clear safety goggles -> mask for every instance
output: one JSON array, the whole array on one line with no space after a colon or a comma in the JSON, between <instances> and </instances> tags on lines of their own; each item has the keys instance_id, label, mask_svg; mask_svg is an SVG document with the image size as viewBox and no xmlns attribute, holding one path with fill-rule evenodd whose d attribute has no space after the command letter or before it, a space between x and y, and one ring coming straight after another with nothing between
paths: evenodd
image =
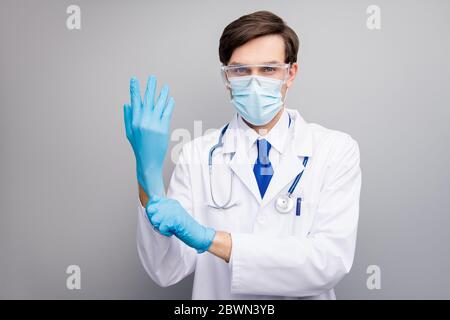
<instances>
[{"instance_id":1,"label":"clear safety goggles","mask_svg":"<svg viewBox=\"0 0 450 320\"><path fill-rule=\"evenodd\" d=\"M291 64L248 64L246 65L233 65L221 66L221 71L223 80L226 86L230 87L230 79L233 78L245 77L249 76L254 75L280 80L286 81L289 75L290 68Z\"/></svg>"}]
</instances>

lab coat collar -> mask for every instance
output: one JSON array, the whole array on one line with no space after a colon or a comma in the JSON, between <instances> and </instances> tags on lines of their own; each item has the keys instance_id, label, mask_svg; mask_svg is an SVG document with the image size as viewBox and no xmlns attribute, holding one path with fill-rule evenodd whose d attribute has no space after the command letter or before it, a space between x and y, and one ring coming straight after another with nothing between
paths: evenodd
<instances>
[{"instance_id":1,"label":"lab coat collar","mask_svg":"<svg viewBox=\"0 0 450 320\"><path fill-rule=\"evenodd\" d=\"M283 154L286 143L286 139L289 129L289 116L286 110L283 108L281 116L277 122L274 126L267 134L261 135L254 130L245 123L243 119L239 114L237 117L237 125L242 132L244 137L243 141L247 150L250 150L255 143L257 139L266 139L271 145L274 148L281 154Z\"/></svg>"},{"instance_id":2,"label":"lab coat collar","mask_svg":"<svg viewBox=\"0 0 450 320\"><path fill-rule=\"evenodd\" d=\"M224 136L222 153L235 153L229 164L234 173L247 187L261 206L270 202L287 184L292 182L299 172L304 169L303 162L304 157L312 155L312 138L308 123L301 117L298 111L291 109L286 109L292 120L291 126L294 125L294 134L286 137L288 139L286 151L281 156L277 171L276 169L263 199L261 198L256 180L253 171L253 164L249 158L244 144L240 140L244 139L242 133L238 129L238 114L234 115Z\"/></svg>"},{"instance_id":3,"label":"lab coat collar","mask_svg":"<svg viewBox=\"0 0 450 320\"><path fill-rule=\"evenodd\" d=\"M312 141L311 130L309 129L309 125L303 118L297 110L285 108L285 110L291 118L291 126L294 125L294 136L292 137L286 136L285 139L294 139L284 146L288 145L297 156L305 157L306 156L311 156L312 152ZM238 145L242 142L244 143L249 141L243 141L245 134L240 128L238 123L239 119L239 115L235 113L232 118L226 131L223 138L223 146L222 153L235 153L238 149ZM255 131L255 138L257 135Z\"/></svg>"},{"instance_id":4,"label":"lab coat collar","mask_svg":"<svg viewBox=\"0 0 450 320\"><path fill-rule=\"evenodd\" d=\"M311 156L313 151L312 148L312 135L311 131L310 126L303 118L297 110L291 109L286 109L290 116L294 124L294 133L292 145L291 145L295 154L302 157Z\"/></svg>"}]
</instances>

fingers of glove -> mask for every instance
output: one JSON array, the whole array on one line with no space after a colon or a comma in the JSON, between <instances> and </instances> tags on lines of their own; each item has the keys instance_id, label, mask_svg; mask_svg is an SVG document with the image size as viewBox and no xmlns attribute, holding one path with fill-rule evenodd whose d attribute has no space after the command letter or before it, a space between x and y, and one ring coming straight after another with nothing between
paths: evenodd
<instances>
[{"instance_id":1,"label":"fingers of glove","mask_svg":"<svg viewBox=\"0 0 450 320\"><path fill-rule=\"evenodd\" d=\"M161 90L159 97L154 109L158 119L160 119L164 108L166 104L169 91L169 87L168 85L164 85Z\"/></svg>"},{"instance_id":2,"label":"fingers of glove","mask_svg":"<svg viewBox=\"0 0 450 320\"><path fill-rule=\"evenodd\" d=\"M139 81L134 77L132 77L130 81L130 90L131 106L133 111L133 115L132 120L133 118L133 124L135 124L139 123L139 118L140 110L142 105L140 91L139 85Z\"/></svg>"},{"instance_id":3,"label":"fingers of glove","mask_svg":"<svg viewBox=\"0 0 450 320\"><path fill-rule=\"evenodd\" d=\"M124 106L124 120L126 135L129 141L133 144L133 140L132 127L131 128L132 122L132 109L130 105L126 104Z\"/></svg>"},{"instance_id":4,"label":"fingers of glove","mask_svg":"<svg viewBox=\"0 0 450 320\"><path fill-rule=\"evenodd\" d=\"M144 99L144 108L147 112L149 111L153 111L154 109L154 102L156 90L157 82L156 76L152 75L148 78L147 85L147 86Z\"/></svg>"},{"instance_id":5,"label":"fingers of glove","mask_svg":"<svg viewBox=\"0 0 450 320\"><path fill-rule=\"evenodd\" d=\"M155 214L158 212L158 204L148 204L146 210L147 216L150 218Z\"/></svg>"},{"instance_id":6,"label":"fingers of glove","mask_svg":"<svg viewBox=\"0 0 450 320\"><path fill-rule=\"evenodd\" d=\"M140 87L138 79L136 77L132 77L130 80L130 91L131 105L133 108L137 107L141 107L142 105L140 90Z\"/></svg>"},{"instance_id":7,"label":"fingers of glove","mask_svg":"<svg viewBox=\"0 0 450 320\"><path fill-rule=\"evenodd\" d=\"M164 219L164 215L159 212L157 212L150 217L149 216L151 224L155 227L159 229L160 224L161 224Z\"/></svg>"},{"instance_id":8,"label":"fingers of glove","mask_svg":"<svg viewBox=\"0 0 450 320\"><path fill-rule=\"evenodd\" d=\"M171 231L171 226L163 221L159 226L159 232L164 235L168 237L172 236L174 234Z\"/></svg>"},{"instance_id":9,"label":"fingers of glove","mask_svg":"<svg viewBox=\"0 0 450 320\"><path fill-rule=\"evenodd\" d=\"M170 97L165 107L164 108L161 118L168 126L170 123L171 118L175 102L173 97Z\"/></svg>"},{"instance_id":10,"label":"fingers of glove","mask_svg":"<svg viewBox=\"0 0 450 320\"><path fill-rule=\"evenodd\" d=\"M149 218L157 212L160 205L160 201L161 199L159 196L155 195L151 195L146 207L146 211Z\"/></svg>"},{"instance_id":11,"label":"fingers of glove","mask_svg":"<svg viewBox=\"0 0 450 320\"><path fill-rule=\"evenodd\" d=\"M161 201L162 199L162 197L156 194L150 194L149 198L149 202L156 203Z\"/></svg>"}]
</instances>

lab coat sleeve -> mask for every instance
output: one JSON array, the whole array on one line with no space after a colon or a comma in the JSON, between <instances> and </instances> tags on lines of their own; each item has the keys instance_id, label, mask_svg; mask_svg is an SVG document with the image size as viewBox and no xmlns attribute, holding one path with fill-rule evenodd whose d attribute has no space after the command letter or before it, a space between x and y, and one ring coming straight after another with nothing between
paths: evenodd
<instances>
[{"instance_id":1,"label":"lab coat sleeve","mask_svg":"<svg viewBox=\"0 0 450 320\"><path fill-rule=\"evenodd\" d=\"M361 183L360 157L358 144L348 135L344 135L344 139L339 139L329 163L315 211L314 220L307 236L303 237L291 235L281 236L270 236L259 234L232 233L232 251L233 259L231 269L231 292L237 294L257 294L296 297L315 296L334 287L350 270L354 256L359 210L359 199Z\"/></svg>"},{"instance_id":2,"label":"lab coat sleeve","mask_svg":"<svg viewBox=\"0 0 450 320\"><path fill-rule=\"evenodd\" d=\"M187 246L177 238L175 236L167 237L161 234L153 228L146 214L145 208L139 202L138 214L137 245L139 257L144 268L151 278L160 286L165 287L175 284L190 274L194 271L197 254L195 250ZM192 198L188 163L185 161L182 150L177 164L172 175L167 193L167 197L179 201L182 206L190 213L192 212Z\"/></svg>"}]
</instances>

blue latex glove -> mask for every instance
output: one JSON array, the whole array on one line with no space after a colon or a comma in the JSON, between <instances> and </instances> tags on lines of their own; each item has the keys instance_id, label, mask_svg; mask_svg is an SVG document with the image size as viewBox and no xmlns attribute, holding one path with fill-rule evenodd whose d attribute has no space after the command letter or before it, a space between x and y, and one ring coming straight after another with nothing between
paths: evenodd
<instances>
[{"instance_id":1,"label":"blue latex glove","mask_svg":"<svg viewBox=\"0 0 450 320\"><path fill-rule=\"evenodd\" d=\"M172 97L168 98L169 87L166 84L162 89L156 103L155 102L155 94L157 82L155 76L150 76L148 80L144 100L142 101L139 87L139 83L137 79L133 77L130 81L130 87L131 105L124 105L124 117L126 133L127 138L133 149L136 160L136 164L137 178L139 183L149 197L154 194L160 195L164 195L163 170L163 162L168 146L168 142L170 121L174 105L174 100Z\"/></svg>"},{"instance_id":2,"label":"blue latex glove","mask_svg":"<svg viewBox=\"0 0 450 320\"><path fill-rule=\"evenodd\" d=\"M152 225L156 229L162 234L166 236L170 236L174 235L189 246L196 249L198 253L202 253L208 249L212 243L216 233L214 229L203 226L196 221L176 200L157 196L153 196L148 203L146 209L147 215Z\"/></svg>"}]
</instances>

